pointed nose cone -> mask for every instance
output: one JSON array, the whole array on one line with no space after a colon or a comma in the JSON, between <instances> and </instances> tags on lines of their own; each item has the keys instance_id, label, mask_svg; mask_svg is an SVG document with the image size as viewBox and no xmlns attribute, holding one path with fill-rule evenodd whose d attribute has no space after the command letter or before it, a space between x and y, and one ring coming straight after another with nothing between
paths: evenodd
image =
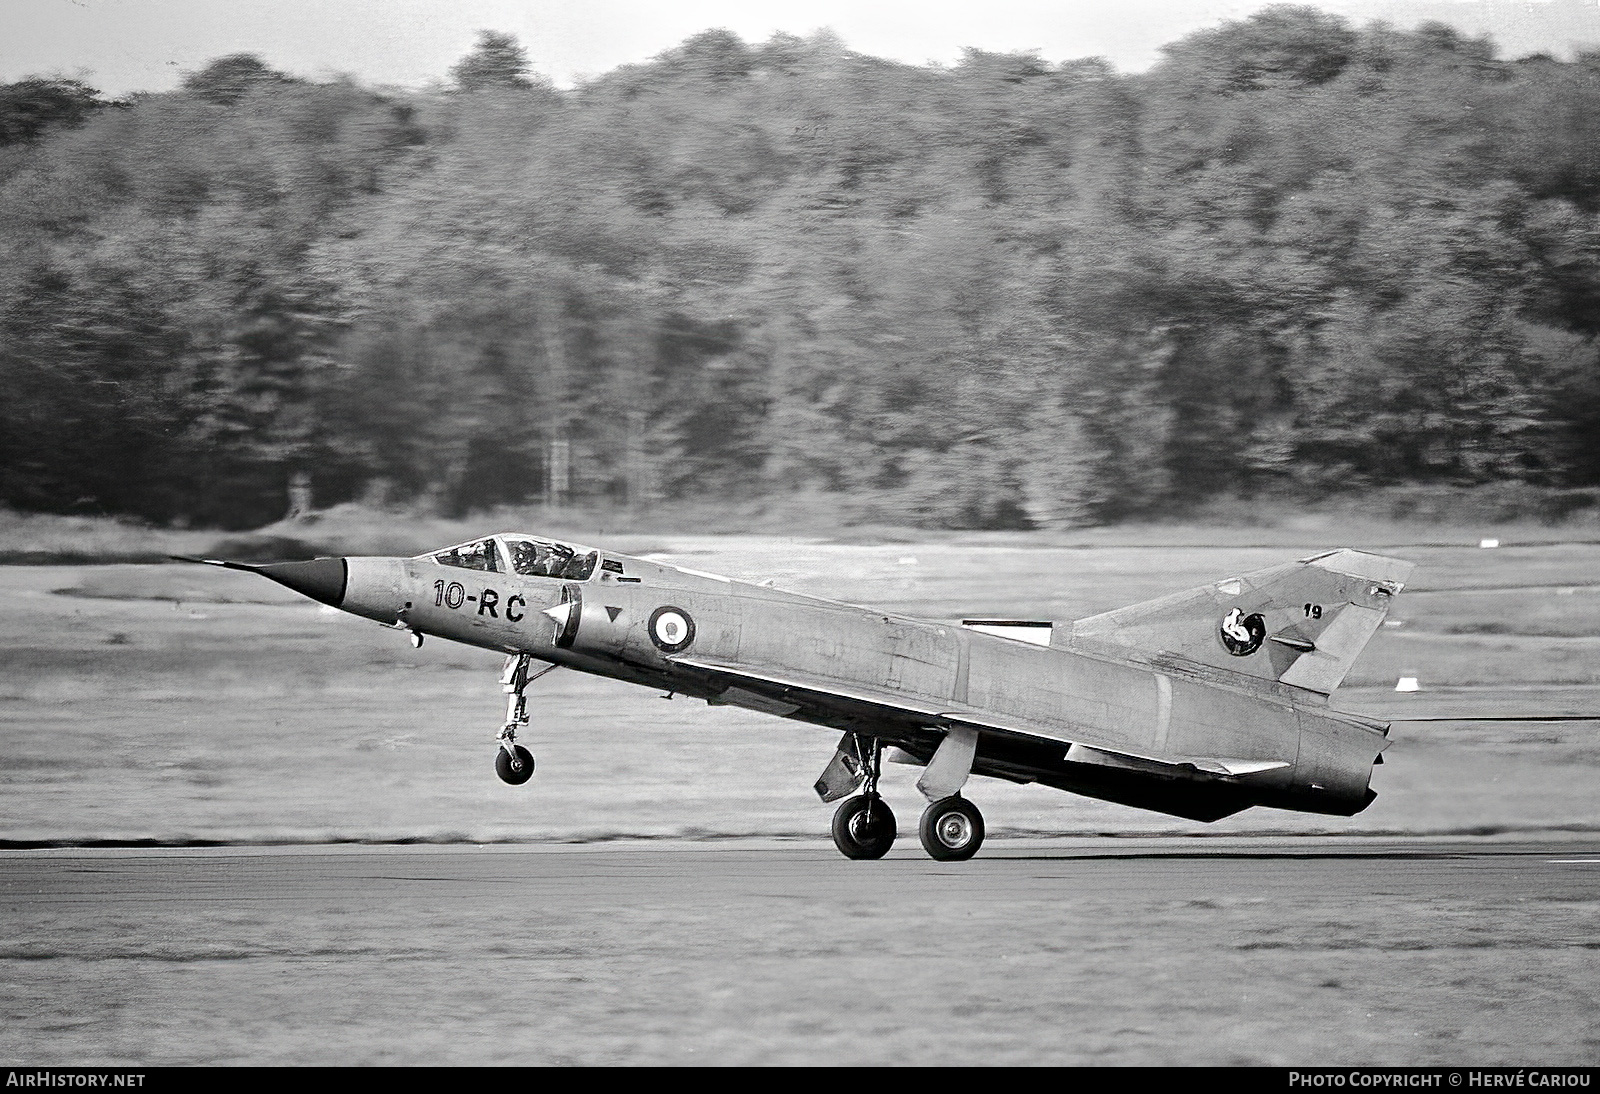
<instances>
[{"instance_id":1,"label":"pointed nose cone","mask_svg":"<svg viewBox=\"0 0 1600 1094\"><path fill-rule=\"evenodd\" d=\"M297 592L331 606L340 607L345 597L348 578L348 568L345 558L319 558L312 561L265 564L253 567L256 571Z\"/></svg>"}]
</instances>

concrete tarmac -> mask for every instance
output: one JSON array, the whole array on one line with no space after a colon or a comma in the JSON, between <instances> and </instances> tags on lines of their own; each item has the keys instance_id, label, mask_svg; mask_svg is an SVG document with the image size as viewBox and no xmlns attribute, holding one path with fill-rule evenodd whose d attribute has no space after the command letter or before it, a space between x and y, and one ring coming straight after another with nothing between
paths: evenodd
<instances>
[{"instance_id":1,"label":"concrete tarmac","mask_svg":"<svg viewBox=\"0 0 1600 1094\"><path fill-rule=\"evenodd\" d=\"M1481 1064L1592 1064L1600 1059L1600 841L1593 837L1520 841L1353 838L995 839L971 863L934 863L906 832L887 860L853 863L816 841L650 841L584 845L328 846L0 851L0 1060L7 1064L407 1063L434 1064L876 1063Z\"/></svg>"}]
</instances>

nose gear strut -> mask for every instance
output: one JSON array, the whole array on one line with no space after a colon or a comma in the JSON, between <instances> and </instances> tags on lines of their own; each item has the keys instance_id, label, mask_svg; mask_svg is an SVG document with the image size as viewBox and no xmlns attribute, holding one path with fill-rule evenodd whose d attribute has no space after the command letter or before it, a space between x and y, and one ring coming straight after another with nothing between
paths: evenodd
<instances>
[{"instance_id":1,"label":"nose gear strut","mask_svg":"<svg viewBox=\"0 0 1600 1094\"><path fill-rule=\"evenodd\" d=\"M507 657L501 676L502 689L508 694L507 719L496 738L500 746L495 763L497 773L502 780L511 785L519 785L526 782L533 774L535 762L530 752L516 742L518 727L529 725L525 691L531 683L560 666L553 663L530 675L533 658L527 654L513 654Z\"/></svg>"}]
</instances>

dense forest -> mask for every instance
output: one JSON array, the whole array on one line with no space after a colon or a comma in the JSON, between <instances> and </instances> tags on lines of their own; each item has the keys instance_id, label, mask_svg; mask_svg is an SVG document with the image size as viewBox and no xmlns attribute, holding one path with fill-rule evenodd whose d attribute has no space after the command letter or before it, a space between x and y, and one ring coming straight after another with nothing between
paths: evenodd
<instances>
[{"instance_id":1,"label":"dense forest","mask_svg":"<svg viewBox=\"0 0 1600 1094\"><path fill-rule=\"evenodd\" d=\"M281 517L294 494L319 506L354 498L455 512L532 498L648 507L686 498L811 497L871 519L947 527L1070 525L1159 513L1218 496L1309 498L1395 484L1600 485L1600 54L1512 59L1443 25L1358 27L1308 7L1280 7L1173 42L1151 72L1122 75L1103 62L969 51L955 67L907 66L853 53L828 33L750 43L710 30L653 59L559 91L530 69L516 40L489 31L435 89L414 92L299 79L250 54L217 59L173 91L112 102L83 82L39 75L0 88L0 503L31 510L123 514L166 523L247 526Z\"/></svg>"}]
</instances>

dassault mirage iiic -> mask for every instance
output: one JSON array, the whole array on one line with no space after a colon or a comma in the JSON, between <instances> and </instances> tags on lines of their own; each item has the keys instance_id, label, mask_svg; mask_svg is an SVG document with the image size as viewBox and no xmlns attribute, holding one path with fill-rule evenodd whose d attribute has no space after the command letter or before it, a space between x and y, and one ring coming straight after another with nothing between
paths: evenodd
<instances>
[{"instance_id":1,"label":"dassault mirage iiic","mask_svg":"<svg viewBox=\"0 0 1600 1094\"><path fill-rule=\"evenodd\" d=\"M1257 806L1349 817L1371 803L1370 775L1387 743L1388 725L1329 709L1328 698L1376 630L1412 568L1409 562L1343 548L1069 623L1007 619L940 622L905 617L532 535L506 532L412 558L351 557L264 564L192 559L260 574L324 603L410 633L415 645L430 635L504 652L508 712L498 737L497 772L508 784L526 783L535 763L517 736L529 724L526 689L539 675L562 666L678 694L817 724L843 733L815 788L825 803L842 799L831 824L838 850L852 859L880 858L897 838L896 820L877 790L884 759L922 766L917 786L929 802L918 827L922 847L937 860L967 860L984 842L983 815L962 792L972 775L1032 783L1203 822Z\"/></svg>"}]
</instances>

